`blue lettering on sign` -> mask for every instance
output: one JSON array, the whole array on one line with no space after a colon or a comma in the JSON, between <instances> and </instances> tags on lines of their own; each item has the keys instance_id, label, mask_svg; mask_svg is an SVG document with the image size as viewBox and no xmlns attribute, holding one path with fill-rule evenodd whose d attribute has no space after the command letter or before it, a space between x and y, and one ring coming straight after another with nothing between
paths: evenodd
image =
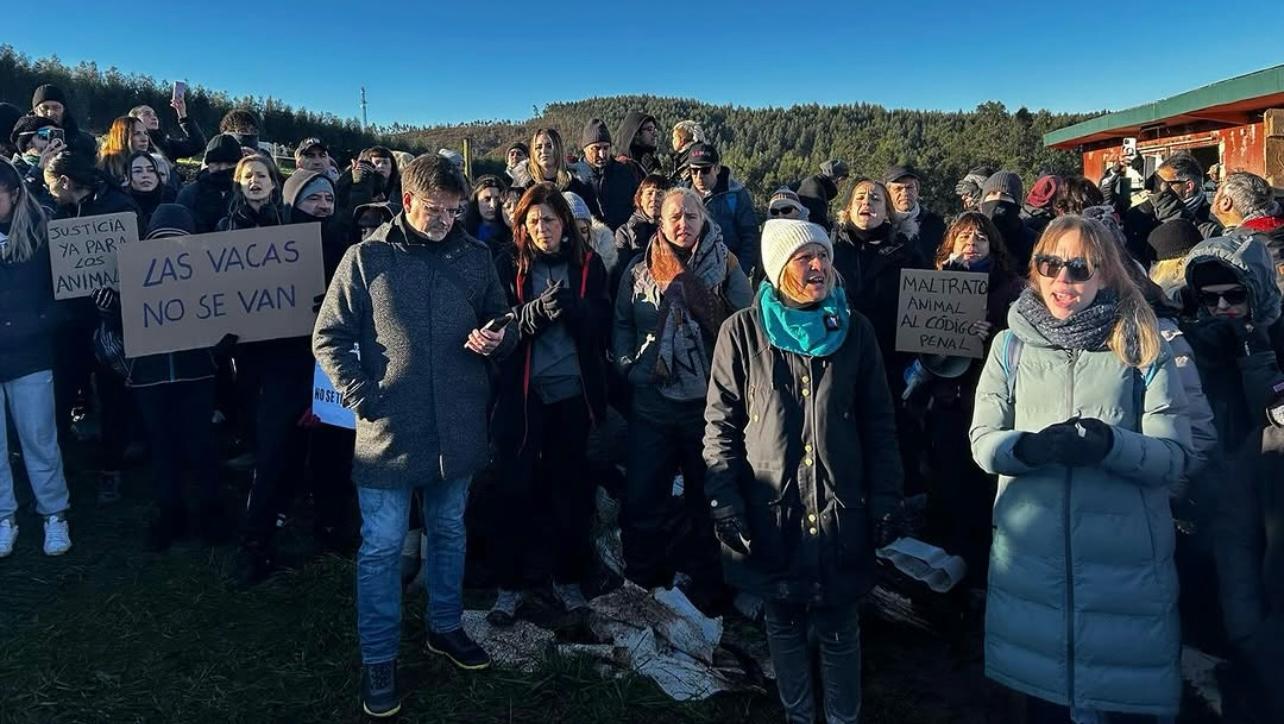
<instances>
[{"instance_id":1,"label":"blue lettering on sign","mask_svg":"<svg viewBox=\"0 0 1284 724\"><path fill-rule=\"evenodd\" d=\"M266 288L254 290L247 295L244 291L238 291L237 295L246 314L266 310L273 311L295 306L296 292L295 288L292 284L287 287L277 287L273 289Z\"/></svg>"},{"instance_id":2,"label":"blue lettering on sign","mask_svg":"<svg viewBox=\"0 0 1284 724\"><path fill-rule=\"evenodd\" d=\"M143 314L144 328L148 328L154 325L160 326L167 322L176 322L182 319L185 313L185 305L181 299L171 299L161 301L154 306L150 303L144 302L143 307Z\"/></svg>"},{"instance_id":3,"label":"blue lettering on sign","mask_svg":"<svg viewBox=\"0 0 1284 724\"><path fill-rule=\"evenodd\" d=\"M181 252L173 259L166 257L159 260L154 258L150 261L143 285L145 287L157 286L167 281L177 281L190 279L192 275L188 252Z\"/></svg>"},{"instance_id":4,"label":"blue lettering on sign","mask_svg":"<svg viewBox=\"0 0 1284 724\"><path fill-rule=\"evenodd\" d=\"M220 292L209 294L202 294L198 301L199 309L196 315L197 318L203 320L215 317L221 317L226 315L224 308L224 300L225 294Z\"/></svg>"},{"instance_id":5,"label":"blue lettering on sign","mask_svg":"<svg viewBox=\"0 0 1284 724\"><path fill-rule=\"evenodd\" d=\"M216 253L208 248L205 255L215 272L224 272L234 270L243 271L247 268L260 268L270 264L295 263L300 257L295 241L291 240L283 243L279 249L275 242L262 246L257 243L251 243L242 250L236 247L225 247Z\"/></svg>"}]
</instances>

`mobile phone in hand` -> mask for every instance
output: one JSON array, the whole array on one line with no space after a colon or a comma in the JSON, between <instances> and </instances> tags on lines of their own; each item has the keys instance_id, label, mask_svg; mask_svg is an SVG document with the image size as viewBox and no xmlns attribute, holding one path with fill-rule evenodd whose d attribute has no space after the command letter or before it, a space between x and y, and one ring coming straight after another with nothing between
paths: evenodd
<instances>
[{"instance_id":1,"label":"mobile phone in hand","mask_svg":"<svg viewBox=\"0 0 1284 724\"><path fill-rule=\"evenodd\" d=\"M172 100L176 102L184 100L187 89L187 84L182 81L174 81L172 92Z\"/></svg>"},{"instance_id":2,"label":"mobile phone in hand","mask_svg":"<svg viewBox=\"0 0 1284 724\"><path fill-rule=\"evenodd\" d=\"M482 328L485 331L495 333L499 332L505 328L514 317L512 312L494 318Z\"/></svg>"},{"instance_id":3,"label":"mobile phone in hand","mask_svg":"<svg viewBox=\"0 0 1284 724\"><path fill-rule=\"evenodd\" d=\"M65 133L64 129L58 128L50 128L48 135L49 142L56 140L65 142Z\"/></svg>"}]
</instances>

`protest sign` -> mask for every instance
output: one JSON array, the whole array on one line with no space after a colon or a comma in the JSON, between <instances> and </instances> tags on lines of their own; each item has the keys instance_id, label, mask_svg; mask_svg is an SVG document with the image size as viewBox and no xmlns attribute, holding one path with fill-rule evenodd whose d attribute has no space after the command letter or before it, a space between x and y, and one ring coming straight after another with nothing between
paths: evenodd
<instances>
[{"instance_id":1,"label":"protest sign","mask_svg":"<svg viewBox=\"0 0 1284 724\"><path fill-rule=\"evenodd\" d=\"M343 406L341 396L335 388L319 363L315 365L312 404L312 413L323 423L349 429L355 429L355 415L353 411Z\"/></svg>"},{"instance_id":2,"label":"protest sign","mask_svg":"<svg viewBox=\"0 0 1284 724\"><path fill-rule=\"evenodd\" d=\"M314 322L313 299L325 290L320 224L309 223L147 240L124 246L118 255L123 331L127 357L132 357L211 346L230 333L245 342L310 335Z\"/></svg>"},{"instance_id":3,"label":"protest sign","mask_svg":"<svg viewBox=\"0 0 1284 724\"><path fill-rule=\"evenodd\" d=\"M120 248L138 241L137 216L134 211L48 221L50 264L55 299L61 300L88 296L99 288L118 286L117 253Z\"/></svg>"},{"instance_id":4,"label":"protest sign","mask_svg":"<svg viewBox=\"0 0 1284 724\"><path fill-rule=\"evenodd\" d=\"M914 270L901 270L896 351L979 358L983 356L982 340L970 331L973 322L984 320L987 306L988 275L981 273Z\"/></svg>"}]
</instances>

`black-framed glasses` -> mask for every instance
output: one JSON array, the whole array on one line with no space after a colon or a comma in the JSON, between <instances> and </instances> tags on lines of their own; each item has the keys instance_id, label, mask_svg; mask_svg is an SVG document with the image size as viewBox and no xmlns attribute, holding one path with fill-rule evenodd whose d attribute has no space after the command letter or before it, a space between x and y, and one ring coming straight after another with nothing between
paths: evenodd
<instances>
[{"instance_id":1,"label":"black-framed glasses","mask_svg":"<svg viewBox=\"0 0 1284 724\"><path fill-rule=\"evenodd\" d=\"M785 205L787 206L776 207L769 209L769 215L773 217L780 216L791 216L795 214L797 210L796 208L790 205Z\"/></svg>"},{"instance_id":2,"label":"black-framed glasses","mask_svg":"<svg viewBox=\"0 0 1284 724\"><path fill-rule=\"evenodd\" d=\"M1036 255L1035 260L1036 271L1042 276L1051 279L1055 279L1060 276L1062 269L1066 270L1070 282L1080 283L1088 280L1094 275L1094 271L1085 258L1078 257L1067 260L1051 255Z\"/></svg>"},{"instance_id":3,"label":"black-framed glasses","mask_svg":"<svg viewBox=\"0 0 1284 724\"><path fill-rule=\"evenodd\" d=\"M1209 307L1215 307L1219 305L1219 301L1224 299L1228 305L1232 306L1246 303L1248 299L1248 289L1241 287L1218 292L1202 290L1199 293L1199 297L1202 304Z\"/></svg>"}]
</instances>

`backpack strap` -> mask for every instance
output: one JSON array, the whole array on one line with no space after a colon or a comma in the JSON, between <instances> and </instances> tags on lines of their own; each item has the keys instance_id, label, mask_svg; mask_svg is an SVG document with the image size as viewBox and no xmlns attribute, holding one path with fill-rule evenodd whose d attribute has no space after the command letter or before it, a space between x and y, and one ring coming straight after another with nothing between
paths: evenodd
<instances>
[{"instance_id":1,"label":"backpack strap","mask_svg":"<svg viewBox=\"0 0 1284 724\"><path fill-rule=\"evenodd\" d=\"M1007 388L1008 401L1012 402L1015 398L1016 374L1023 348L1023 342L1009 329L999 333L1003 335L1002 346L1002 354L1000 358L1000 365L1005 377Z\"/></svg>"}]
</instances>

